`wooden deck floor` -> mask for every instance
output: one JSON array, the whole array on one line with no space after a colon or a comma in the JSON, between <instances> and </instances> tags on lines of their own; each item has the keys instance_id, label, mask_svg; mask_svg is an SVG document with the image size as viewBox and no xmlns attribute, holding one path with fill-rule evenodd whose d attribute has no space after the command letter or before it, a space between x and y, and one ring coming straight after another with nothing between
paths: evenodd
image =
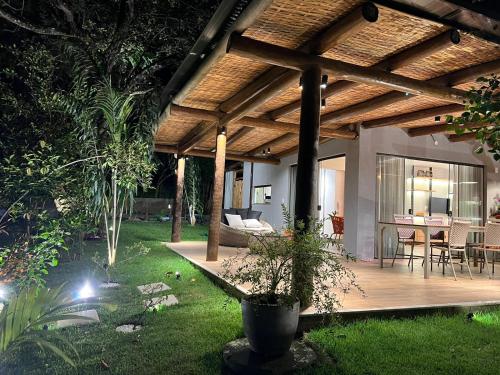
<instances>
[{"instance_id":1,"label":"wooden deck floor","mask_svg":"<svg viewBox=\"0 0 500 375\"><path fill-rule=\"evenodd\" d=\"M348 294L344 298L339 312L361 312L461 306L500 305L500 273L497 272L496 279L490 280L485 273L480 274L478 268L472 268L473 280L469 278L466 272L457 271L457 282L454 279L448 266L446 275L442 276L442 269L435 266L430 279L423 279L423 269L419 260L415 260L414 271L410 272L404 260L396 261L394 268L390 267L391 261L385 260L386 268L380 269L376 260L372 262L350 262L346 265L356 273L360 286L364 289L366 296L355 293ZM206 242L183 242L181 243L168 243L167 246L190 261L213 275L217 275L222 269L222 260L235 255L237 250L229 247L220 247L218 262L205 262ZM310 308L302 313L306 315L315 313L314 309ZM245 286L237 286L241 291L246 292Z\"/></svg>"}]
</instances>

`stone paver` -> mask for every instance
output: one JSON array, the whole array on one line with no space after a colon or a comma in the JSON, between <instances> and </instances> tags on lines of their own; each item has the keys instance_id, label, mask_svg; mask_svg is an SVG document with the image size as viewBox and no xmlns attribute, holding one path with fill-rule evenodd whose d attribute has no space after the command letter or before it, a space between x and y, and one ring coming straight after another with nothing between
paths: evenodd
<instances>
[{"instance_id":1,"label":"stone paver","mask_svg":"<svg viewBox=\"0 0 500 375\"><path fill-rule=\"evenodd\" d=\"M107 289L112 288L116 288L120 287L120 284L115 282L104 282L99 285L99 288Z\"/></svg>"},{"instance_id":2,"label":"stone paver","mask_svg":"<svg viewBox=\"0 0 500 375\"><path fill-rule=\"evenodd\" d=\"M137 286L137 287L142 294L149 294L156 293L167 290L168 290L172 289L167 285L162 282L156 282L158 283L154 283Z\"/></svg>"},{"instance_id":3,"label":"stone paver","mask_svg":"<svg viewBox=\"0 0 500 375\"><path fill-rule=\"evenodd\" d=\"M178 304L178 300L173 294L167 296L155 297L144 301L144 305L145 307L154 308L158 308L161 306L166 306L166 307Z\"/></svg>"},{"instance_id":4,"label":"stone paver","mask_svg":"<svg viewBox=\"0 0 500 375\"><path fill-rule=\"evenodd\" d=\"M142 326L140 325L126 324L124 325L118 326L116 329L117 332L126 333L132 333L136 331L138 331L142 329Z\"/></svg>"},{"instance_id":5,"label":"stone paver","mask_svg":"<svg viewBox=\"0 0 500 375\"><path fill-rule=\"evenodd\" d=\"M74 319L60 320L56 322L57 328L63 328L73 326L78 326L91 324L95 323L100 322L100 320L97 312L95 309L87 310L70 313L70 315L77 315L91 319Z\"/></svg>"}]
</instances>

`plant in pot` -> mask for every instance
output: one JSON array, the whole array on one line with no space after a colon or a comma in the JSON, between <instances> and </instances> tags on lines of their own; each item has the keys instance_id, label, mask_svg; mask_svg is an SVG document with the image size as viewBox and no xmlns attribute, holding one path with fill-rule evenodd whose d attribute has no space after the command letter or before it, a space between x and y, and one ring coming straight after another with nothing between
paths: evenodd
<instances>
[{"instance_id":1,"label":"plant in pot","mask_svg":"<svg viewBox=\"0 0 500 375\"><path fill-rule=\"evenodd\" d=\"M299 221L293 225L289 214L284 207L286 230L289 235L285 236L274 234L253 235L250 241L249 251L242 252L224 261L221 276L232 284L244 287L250 293L241 301L244 333L249 342L251 350L265 358L277 357L285 354L290 348L297 330L300 308L300 299L302 295L309 295L311 303L318 312L328 314L334 313L340 304L340 296L354 289L362 292L352 271L344 266L339 255L328 250L329 239L322 234L322 221L311 219L307 228ZM307 271L307 278L310 282L303 285L304 290L293 284L295 263L298 258L302 260L301 269Z\"/></svg>"}]
</instances>

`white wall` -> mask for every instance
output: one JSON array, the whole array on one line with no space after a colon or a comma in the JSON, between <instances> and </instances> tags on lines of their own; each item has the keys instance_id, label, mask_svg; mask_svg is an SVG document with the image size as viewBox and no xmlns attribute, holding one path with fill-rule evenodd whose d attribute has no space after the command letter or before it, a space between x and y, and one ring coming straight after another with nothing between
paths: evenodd
<instances>
[{"instance_id":1,"label":"white wall","mask_svg":"<svg viewBox=\"0 0 500 375\"><path fill-rule=\"evenodd\" d=\"M436 147L431 137L427 136L411 138L401 129L390 127L375 129L360 129L360 136L356 141L334 140L320 145L319 159L346 154L345 177L345 232L344 239L347 250L355 254L362 259L372 259L374 254L376 219L376 154L381 153L459 163L485 165L485 173L487 177L487 196L486 207L490 208L494 195L500 192L500 174L495 173L495 166L500 167L500 163L496 163L487 155L478 155L473 153L473 146L468 143L450 143L443 134L435 136L439 143ZM254 179L253 186L272 184L272 203L267 205L254 205L254 209L263 211L263 218L277 228L282 227L281 202L288 205L289 195L290 166L296 163L297 155L295 154L282 159L280 165L276 166L261 164L254 164ZM244 163L245 194L248 198L250 184L249 179L250 164Z\"/></svg>"}]
</instances>

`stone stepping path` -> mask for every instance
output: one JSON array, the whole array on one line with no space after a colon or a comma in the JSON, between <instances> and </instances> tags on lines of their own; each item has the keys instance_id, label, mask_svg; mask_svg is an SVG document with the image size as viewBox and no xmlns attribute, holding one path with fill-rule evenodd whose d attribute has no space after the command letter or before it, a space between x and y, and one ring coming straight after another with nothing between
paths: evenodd
<instances>
[{"instance_id":1,"label":"stone stepping path","mask_svg":"<svg viewBox=\"0 0 500 375\"><path fill-rule=\"evenodd\" d=\"M100 319L96 310L92 308L91 310L87 310L70 313L70 315L76 315L91 319L75 319L59 320L56 324L57 328L64 328L74 326L78 326L91 324L100 322Z\"/></svg>"},{"instance_id":2,"label":"stone stepping path","mask_svg":"<svg viewBox=\"0 0 500 375\"><path fill-rule=\"evenodd\" d=\"M143 301L145 307L148 308L155 308L157 309L162 306L168 307L174 305L178 304L178 300L177 299L174 295L171 294L167 296L155 297L148 300Z\"/></svg>"},{"instance_id":3,"label":"stone stepping path","mask_svg":"<svg viewBox=\"0 0 500 375\"><path fill-rule=\"evenodd\" d=\"M143 294L150 294L157 293L163 291L170 290L171 288L167 285L162 282L156 282L158 283L154 283L137 286L138 290Z\"/></svg>"},{"instance_id":4,"label":"stone stepping path","mask_svg":"<svg viewBox=\"0 0 500 375\"><path fill-rule=\"evenodd\" d=\"M120 287L120 284L115 282L104 282L99 285L99 288L108 289L112 288L116 288Z\"/></svg>"},{"instance_id":5,"label":"stone stepping path","mask_svg":"<svg viewBox=\"0 0 500 375\"><path fill-rule=\"evenodd\" d=\"M116 329L117 332L126 333L132 333L138 331L142 329L142 326L140 325L127 324L119 326Z\"/></svg>"}]
</instances>

